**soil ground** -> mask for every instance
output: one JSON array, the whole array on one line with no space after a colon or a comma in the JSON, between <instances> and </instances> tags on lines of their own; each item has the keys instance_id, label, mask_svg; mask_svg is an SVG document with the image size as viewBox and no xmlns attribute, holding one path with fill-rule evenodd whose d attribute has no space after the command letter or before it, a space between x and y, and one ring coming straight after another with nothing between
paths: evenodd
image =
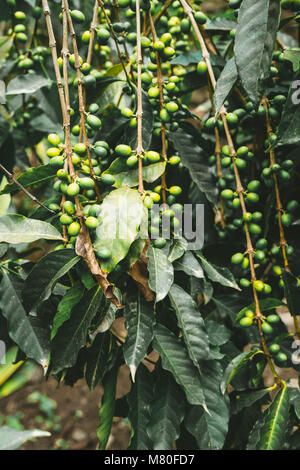
<instances>
[{"instance_id":1,"label":"soil ground","mask_svg":"<svg viewBox=\"0 0 300 470\"><path fill-rule=\"evenodd\" d=\"M0 401L0 413L5 416L15 416L17 412L23 412L24 417L20 420L25 429L44 429L51 432L51 437L39 438L34 441L28 441L20 448L27 450L46 450L60 448L59 443L63 439L66 443L66 448L72 450L96 450L98 443L96 432L99 422L98 412L103 392L101 386L97 386L93 392L89 390L84 380L78 381L73 388L62 384L58 387L56 382L52 377L46 382L38 367L32 378L24 387ZM60 417L61 430L47 429L46 422L38 423L36 419L42 414L37 403L30 403L27 397L33 392L38 392L54 400L57 404L54 414ZM107 446L108 450L123 450L127 448L130 436L129 426L120 419L115 419ZM117 393L117 399L128 392L130 385L128 367L122 367L119 373Z\"/></svg>"}]
</instances>

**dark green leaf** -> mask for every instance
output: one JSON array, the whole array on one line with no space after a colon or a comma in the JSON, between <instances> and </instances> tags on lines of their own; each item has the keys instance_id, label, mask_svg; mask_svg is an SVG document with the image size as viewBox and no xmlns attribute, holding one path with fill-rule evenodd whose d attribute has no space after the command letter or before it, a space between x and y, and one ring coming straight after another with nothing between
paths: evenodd
<instances>
[{"instance_id":1,"label":"dark green leaf","mask_svg":"<svg viewBox=\"0 0 300 470\"><path fill-rule=\"evenodd\" d=\"M154 306L152 302L146 302L141 294L139 290L138 291L135 299L130 299L125 309L125 317L126 321L125 326L128 333L126 341L123 347L125 361L130 370L133 382L135 381L135 373L141 361L147 354L148 348L153 338L153 328L155 321Z\"/></svg>"},{"instance_id":2,"label":"dark green leaf","mask_svg":"<svg viewBox=\"0 0 300 470\"><path fill-rule=\"evenodd\" d=\"M1 304L2 313L6 319L8 324L8 331L11 338L29 358L33 359L38 363L42 365L44 369L47 369L48 363L50 336L50 331L49 327L36 317L28 316L23 306L22 299L22 290L24 286L24 281L13 273L6 273L4 270L2 282L0 286L1 296Z\"/></svg>"},{"instance_id":3,"label":"dark green leaf","mask_svg":"<svg viewBox=\"0 0 300 470\"><path fill-rule=\"evenodd\" d=\"M86 368L85 375L86 381L90 389L93 390L97 384L101 381L106 368L107 362L109 356L110 348L110 332L104 333L99 333L94 340L92 345L87 351L88 357L87 355Z\"/></svg>"},{"instance_id":4,"label":"dark green leaf","mask_svg":"<svg viewBox=\"0 0 300 470\"><path fill-rule=\"evenodd\" d=\"M150 406L150 413L149 434L153 444L152 450L173 450L173 446L180 433L180 425L183 420L185 412L184 407L184 394L173 378L171 374L165 371L160 371L158 379L155 385L153 400Z\"/></svg>"},{"instance_id":5,"label":"dark green leaf","mask_svg":"<svg viewBox=\"0 0 300 470\"><path fill-rule=\"evenodd\" d=\"M158 324L155 328L155 334L153 346L157 350L161 357L162 363L162 367L167 371L171 372L176 382L181 386L185 393L189 403L193 405L200 405L206 408L205 400L199 373L189 356L187 351L183 344L172 332L162 325Z\"/></svg>"},{"instance_id":6,"label":"dark green leaf","mask_svg":"<svg viewBox=\"0 0 300 470\"><path fill-rule=\"evenodd\" d=\"M281 119L278 127L277 136L276 146L285 145L294 145L299 144L300 140L299 134L300 118L300 108L299 89L297 86L298 81L296 80L291 83L287 99L281 115Z\"/></svg>"},{"instance_id":7,"label":"dark green leaf","mask_svg":"<svg viewBox=\"0 0 300 470\"><path fill-rule=\"evenodd\" d=\"M268 387L270 388L266 388L259 390L239 392L237 394L231 395L232 400L231 404L232 408L232 413L235 414L239 413L243 408L249 407L253 405L255 403L260 400L272 391L272 387Z\"/></svg>"},{"instance_id":8,"label":"dark green leaf","mask_svg":"<svg viewBox=\"0 0 300 470\"><path fill-rule=\"evenodd\" d=\"M284 270L282 276L284 284L284 290L285 296L289 310L290 314L294 316L299 315L300 297L300 289L297 277L296 277L288 271Z\"/></svg>"},{"instance_id":9,"label":"dark green leaf","mask_svg":"<svg viewBox=\"0 0 300 470\"><path fill-rule=\"evenodd\" d=\"M165 254L163 250L154 247L150 245L147 252L147 255L149 259L148 267L149 275L149 285L150 289L156 293L156 303L164 299L168 293L171 286L173 282L174 276L174 271L172 263L168 259L167 255Z\"/></svg>"},{"instance_id":10,"label":"dark green leaf","mask_svg":"<svg viewBox=\"0 0 300 470\"><path fill-rule=\"evenodd\" d=\"M279 24L280 8L280 0L243 0L239 10L238 21L238 25L236 30L234 50L236 63L239 75L243 86L251 101L258 105L262 95L264 81L270 76L270 69L277 30Z\"/></svg>"},{"instance_id":11,"label":"dark green leaf","mask_svg":"<svg viewBox=\"0 0 300 470\"><path fill-rule=\"evenodd\" d=\"M130 444L128 450L148 450L152 449L152 445L151 440L147 432L150 416L150 402L152 401L153 391L153 386L151 382L152 378L150 372L142 363L137 371L135 384L134 383L128 396L129 410L128 417L132 426Z\"/></svg>"},{"instance_id":12,"label":"dark green leaf","mask_svg":"<svg viewBox=\"0 0 300 470\"><path fill-rule=\"evenodd\" d=\"M187 417L185 424L188 431L195 437L200 450L218 450L222 449L228 431L229 413L229 400L228 396L222 396L220 389L220 383L223 371L220 363L213 361L208 361L201 365L202 372L201 381L205 397L208 412L205 412L202 407L192 407Z\"/></svg>"},{"instance_id":13,"label":"dark green leaf","mask_svg":"<svg viewBox=\"0 0 300 470\"><path fill-rule=\"evenodd\" d=\"M216 204L218 197L218 193L215 182L215 179L210 170L207 163L208 157L203 149L195 143L193 137L181 129L179 129L175 132L170 132L169 137L175 148L178 152L181 158L182 164L189 170L191 178L211 203Z\"/></svg>"},{"instance_id":14,"label":"dark green leaf","mask_svg":"<svg viewBox=\"0 0 300 470\"><path fill-rule=\"evenodd\" d=\"M78 304L82 297L83 297L84 291L83 285L79 282L77 282L69 289L62 299L58 305L56 314L53 320L53 324L51 332L51 338L53 339L62 324L69 319L71 311L74 306Z\"/></svg>"},{"instance_id":15,"label":"dark green leaf","mask_svg":"<svg viewBox=\"0 0 300 470\"><path fill-rule=\"evenodd\" d=\"M44 256L34 267L27 278L26 281L23 292L23 297L25 308L29 311L36 309L39 303L49 298L52 290L56 282L70 270L80 259L80 257L76 255L74 249L66 249L51 252Z\"/></svg>"},{"instance_id":16,"label":"dark green leaf","mask_svg":"<svg viewBox=\"0 0 300 470\"><path fill-rule=\"evenodd\" d=\"M231 30L236 28L237 24L237 23L229 19L222 17L217 17L206 23L205 29L209 31L231 31Z\"/></svg>"},{"instance_id":17,"label":"dark green leaf","mask_svg":"<svg viewBox=\"0 0 300 470\"><path fill-rule=\"evenodd\" d=\"M17 180L23 187L27 188L28 186L36 184L47 181L53 178L56 174L56 170L50 165L41 165L41 166L30 168L26 172L21 174L17 179ZM5 187L1 189L0 194L7 194L21 189L14 183L8 183Z\"/></svg>"},{"instance_id":18,"label":"dark green leaf","mask_svg":"<svg viewBox=\"0 0 300 470\"><path fill-rule=\"evenodd\" d=\"M199 368L199 360L208 358L209 348L208 336L205 329L204 322L198 309L191 296L179 286L173 283L169 293L170 302L176 313L178 326L181 330L189 355L195 366Z\"/></svg>"},{"instance_id":19,"label":"dark green leaf","mask_svg":"<svg viewBox=\"0 0 300 470\"><path fill-rule=\"evenodd\" d=\"M264 412L264 416L262 428L260 430L260 440L258 444L258 450L281 450L285 439L286 424L288 419L290 405L289 394L289 390L287 386L283 386L283 388L279 391L268 409Z\"/></svg>"},{"instance_id":20,"label":"dark green leaf","mask_svg":"<svg viewBox=\"0 0 300 470\"><path fill-rule=\"evenodd\" d=\"M297 48L293 49L285 49L283 52L284 57L291 62L292 62L293 66L293 71L295 72L299 70L300 62L300 48Z\"/></svg>"},{"instance_id":21,"label":"dark green leaf","mask_svg":"<svg viewBox=\"0 0 300 470\"><path fill-rule=\"evenodd\" d=\"M113 420L115 407L117 378L118 368L115 367L106 374L102 383L104 390L104 394L102 399L102 403L100 407L99 414L99 419L100 423L97 430L97 434L99 441L99 450L105 450L111 431Z\"/></svg>"},{"instance_id":22,"label":"dark green leaf","mask_svg":"<svg viewBox=\"0 0 300 470\"><path fill-rule=\"evenodd\" d=\"M224 325L211 320L206 320L205 323L205 327L207 331L209 337L210 343L216 346L220 346L226 343L227 343L231 336L231 331L227 329Z\"/></svg>"},{"instance_id":23,"label":"dark green leaf","mask_svg":"<svg viewBox=\"0 0 300 470\"><path fill-rule=\"evenodd\" d=\"M172 240L172 244L169 250L168 258L171 263L172 261L172 263L183 256L186 251L188 247L188 242L183 238L175 238Z\"/></svg>"},{"instance_id":24,"label":"dark green leaf","mask_svg":"<svg viewBox=\"0 0 300 470\"><path fill-rule=\"evenodd\" d=\"M80 304L74 306L71 312L70 318L61 326L52 342L51 361L53 368L53 373L57 373L66 368L71 367L75 364L80 349L85 346L88 330L94 317L97 313L101 304L103 293L99 286L96 286L89 290L86 294L79 303Z\"/></svg>"},{"instance_id":25,"label":"dark green leaf","mask_svg":"<svg viewBox=\"0 0 300 470\"><path fill-rule=\"evenodd\" d=\"M226 287L235 288L233 289L241 290L238 286L232 273L225 267L220 267L213 264L209 262L203 255L200 251L195 252L197 256L200 260L203 268L207 275L211 281L216 282Z\"/></svg>"},{"instance_id":26,"label":"dark green leaf","mask_svg":"<svg viewBox=\"0 0 300 470\"><path fill-rule=\"evenodd\" d=\"M231 361L227 367L224 373L221 383L221 390L223 394L225 393L228 386L231 382L232 380L235 376L248 362L251 359L256 355L259 354L263 354L263 351L257 350L256 351L250 350L251 351L244 352L240 354Z\"/></svg>"},{"instance_id":27,"label":"dark green leaf","mask_svg":"<svg viewBox=\"0 0 300 470\"><path fill-rule=\"evenodd\" d=\"M174 265L174 269L177 271L181 271L185 272L188 276L193 276L197 278L203 278L204 276L203 270L201 266L197 260L194 256L191 251L187 251L181 258L175 261ZM169 257L170 259L170 254Z\"/></svg>"},{"instance_id":28,"label":"dark green leaf","mask_svg":"<svg viewBox=\"0 0 300 470\"><path fill-rule=\"evenodd\" d=\"M233 56L226 64L220 76L217 81L214 96L215 112L215 116L218 116L222 106L233 88L238 78L238 74L236 64Z\"/></svg>"}]
</instances>

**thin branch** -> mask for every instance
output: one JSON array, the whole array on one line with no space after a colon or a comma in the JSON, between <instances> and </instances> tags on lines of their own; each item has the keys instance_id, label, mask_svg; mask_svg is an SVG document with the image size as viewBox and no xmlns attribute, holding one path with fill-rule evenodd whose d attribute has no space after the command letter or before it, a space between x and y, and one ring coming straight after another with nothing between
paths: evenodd
<instances>
[{"instance_id":1,"label":"thin branch","mask_svg":"<svg viewBox=\"0 0 300 470\"><path fill-rule=\"evenodd\" d=\"M155 51L156 62L157 68L157 83L159 88L160 96L160 109L163 109L165 106L165 101L163 92L164 80L161 66L161 62L158 51ZM166 126L164 122L162 122L161 125L162 150L162 156L166 163L167 160L167 153L166 130ZM153 41L155 43L158 39L156 31L155 26L150 10L149 9L148 15ZM161 179L162 197L163 203L166 204L166 172L164 172Z\"/></svg>"},{"instance_id":2,"label":"thin branch","mask_svg":"<svg viewBox=\"0 0 300 470\"><path fill-rule=\"evenodd\" d=\"M159 12L153 20L154 26L157 22L165 12L167 9L171 4L173 0L169 0L164 4ZM151 27L150 27L145 31L144 35L147 36L149 35L151 31Z\"/></svg>"},{"instance_id":3,"label":"thin branch","mask_svg":"<svg viewBox=\"0 0 300 470\"><path fill-rule=\"evenodd\" d=\"M95 2L94 8L93 17L90 29L91 34L89 42L87 58L87 63L90 64L91 64L92 60L92 56L93 52L96 30L98 23L98 4L97 0Z\"/></svg>"},{"instance_id":4,"label":"thin branch","mask_svg":"<svg viewBox=\"0 0 300 470\"><path fill-rule=\"evenodd\" d=\"M122 308L117 298L113 292L113 287L107 279L107 275L104 274L98 262L94 252L92 243L89 232L85 224L84 217L78 196L75 200L77 213L76 214L80 222L81 229L76 241L76 253L84 259L88 266L91 272L95 277L99 285L108 299L119 308ZM66 102L64 92L62 85L57 88L60 90L61 105L63 117L63 124L66 142L66 150L68 161L70 165L69 170L74 181L75 176L71 158L72 150L70 139L70 128ZM57 81L58 84L62 83L60 71L57 65L57 58L56 43L51 20L49 7L47 0L42 0L44 13L45 15L49 38L52 49L52 54ZM68 5L66 0L62 0L63 4L63 15L68 18ZM64 23L65 27L67 23L65 19ZM65 68L65 79L66 77L66 66ZM68 85L68 81L66 81L66 88ZM65 57L65 66L66 64L66 55ZM77 63L79 59L77 56Z\"/></svg>"},{"instance_id":5,"label":"thin branch","mask_svg":"<svg viewBox=\"0 0 300 470\"><path fill-rule=\"evenodd\" d=\"M256 275L254 265L254 251L248 226L245 222L244 226L245 230L247 247L246 252L248 256L249 260L250 269L255 310L255 319L257 320L262 344L267 360L275 380L276 381L280 380L275 371L264 337L262 329L262 324L264 317L261 312L257 293L254 284L256 280ZM220 110L220 114L224 127L226 137L230 150L235 178L236 184L236 192L239 198L243 215L247 212L244 196L244 189L242 185L238 169L235 163L236 153L226 117L226 112L224 107ZM208 72L213 90L216 86L216 81L210 60L210 55L208 51L204 40L194 16L193 10L185 0L179 0L186 14L190 20L201 48L203 58L207 64Z\"/></svg>"},{"instance_id":6,"label":"thin branch","mask_svg":"<svg viewBox=\"0 0 300 470\"><path fill-rule=\"evenodd\" d=\"M89 165L90 171L90 175L94 182L94 187L98 201L101 202L102 198L98 187L91 158L90 148L90 144L87 135L86 126L86 120L85 103L83 91L83 87L81 74L80 67L81 69L80 58L77 43L76 34L74 29L69 7L67 0L63 0L67 18L69 28L72 41L72 45L75 59L75 66L78 84L78 98L79 102L80 124L80 133L83 137L83 141L86 146Z\"/></svg>"},{"instance_id":7,"label":"thin branch","mask_svg":"<svg viewBox=\"0 0 300 470\"><path fill-rule=\"evenodd\" d=\"M56 212L51 210L47 207L33 195L25 189L25 187L20 183L18 181L13 175L13 174L8 171L2 164L0 164L0 168L6 175L9 179L10 180L16 184L20 189L22 191L32 200L40 206L42 207L52 214L56 214Z\"/></svg>"},{"instance_id":8,"label":"thin branch","mask_svg":"<svg viewBox=\"0 0 300 470\"><path fill-rule=\"evenodd\" d=\"M133 87L132 86L130 78L129 78L125 63L124 62L123 56L120 49L118 41L118 38L115 32L109 17L107 14L104 3L102 0L97 0L100 7L101 8L109 28L113 39L114 40L118 56L120 61L128 83L131 89Z\"/></svg>"},{"instance_id":9,"label":"thin branch","mask_svg":"<svg viewBox=\"0 0 300 470\"><path fill-rule=\"evenodd\" d=\"M139 184L138 189L141 194L144 192L143 179L143 167L142 165L144 152L143 143L143 134L142 130L143 120L142 88L142 79L141 79L143 59L142 55L141 38L141 23L140 0L136 0L136 23L137 45L137 106L137 144L136 153L138 157L138 166Z\"/></svg>"},{"instance_id":10,"label":"thin branch","mask_svg":"<svg viewBox=\"0 0 300 470\"><path fill-rule=\"evenodd\" d=\"M281 218L283 212L283 208L280 196L278 180L277 176L275 172L273 172L273 179L275 191L276 201L276 209L278 217L278 223L280 238L280 245L281 247L285 270L290 271L286 250L287 244L285 237L284 229ZM273 132L272 128L269 114L268 101L265 96L262 100L262 105L264 106L266 118L266 125L268 140ZM273 149L269 150L270 162L270 168L276 163L276 158L275 153Z\"/></svg>"}]
</instances>

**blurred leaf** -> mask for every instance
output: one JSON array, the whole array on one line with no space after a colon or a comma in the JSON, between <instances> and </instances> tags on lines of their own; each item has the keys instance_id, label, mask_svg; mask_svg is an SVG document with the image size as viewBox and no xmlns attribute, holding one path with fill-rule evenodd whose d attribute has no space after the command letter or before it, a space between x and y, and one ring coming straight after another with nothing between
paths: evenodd
<instances>
[{"instance_id":1,"label":"blurred leaf","mask_svg":"<svg viewBox=\"0 0 300 470\"><path fill-rule=\"evenodd\" d=\"M38 90L43 87L51 85L51 80L40 75L36 74L26 74L24 75L20 75L14 78L8 83L6 95L27 94L34 94Z\"/></svg>"},{"instance_id":2,"label":"blurred leaf","mask_svg":"<svg viewBox=\"0 0 300 470\"><path fill-rule=\"evenodd\" d=\"M48 437L52 435L49 432L35 429L34 430L24 431L17 430L13 428L6 426L0 426L0 450L4 451L5 450L15 450L19 448L25 441L33 439L37 437Z\"/></svg>"},{"instance_id":3,"label":"blurred leaf","mask_svg":"<svg viewBox=\"0 0 300 470\"><path fill-rule=\"evenodd\" d=\"M27 218L21 215L13 214L8 214L0 217L0 242L4 242L12 244L27 243L42 239L51 240L57 240L61 241L63 239L61 235L53 226L46 222Z\"/></svg>"}]
</instances>

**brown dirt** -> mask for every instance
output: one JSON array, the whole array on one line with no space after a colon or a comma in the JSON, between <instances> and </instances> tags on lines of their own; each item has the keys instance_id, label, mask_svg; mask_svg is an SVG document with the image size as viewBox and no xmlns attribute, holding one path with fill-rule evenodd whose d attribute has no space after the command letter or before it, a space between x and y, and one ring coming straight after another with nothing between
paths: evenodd
<instances>
[{"instance_id":1,"label":"brown dirt","mask_svg":"<svg viewBox=\"0 0 300 470\"><path fill-rule=\"evenodd\" d=\"M96 450L98 443L96 432L99 422L98 413L103 391L101 386L97 386L93 393L89 390L84 380L78 381L73 388L62 384L58 386L56 382L52 377L46 382L39 368L38 368L32 379L21 389L0 401L0 414L13 416L19 411L24 412L24 417L21 421L25 429L32 429L36 428L49 430L44 425L37 423L35 419L41 413L37 404L28 402L28 396L33 392L37 391L56 401L57 405L55 412L60 418L61 430L56 432L50 429L51 437L39 438L34 441L28 441L21 448L27 450L47 450L55 448L59 439L67 441L69 450ZM129 426L120 419L115 419L113 425L107 448L111 450L125 450L128 445L130 434ZM117 392L118 399L128 392L130 387L129 374L127 367L122 367L119 372ZM82 414L81 418L75 417L79 409Z\"/></svg>"}]
</instances>

